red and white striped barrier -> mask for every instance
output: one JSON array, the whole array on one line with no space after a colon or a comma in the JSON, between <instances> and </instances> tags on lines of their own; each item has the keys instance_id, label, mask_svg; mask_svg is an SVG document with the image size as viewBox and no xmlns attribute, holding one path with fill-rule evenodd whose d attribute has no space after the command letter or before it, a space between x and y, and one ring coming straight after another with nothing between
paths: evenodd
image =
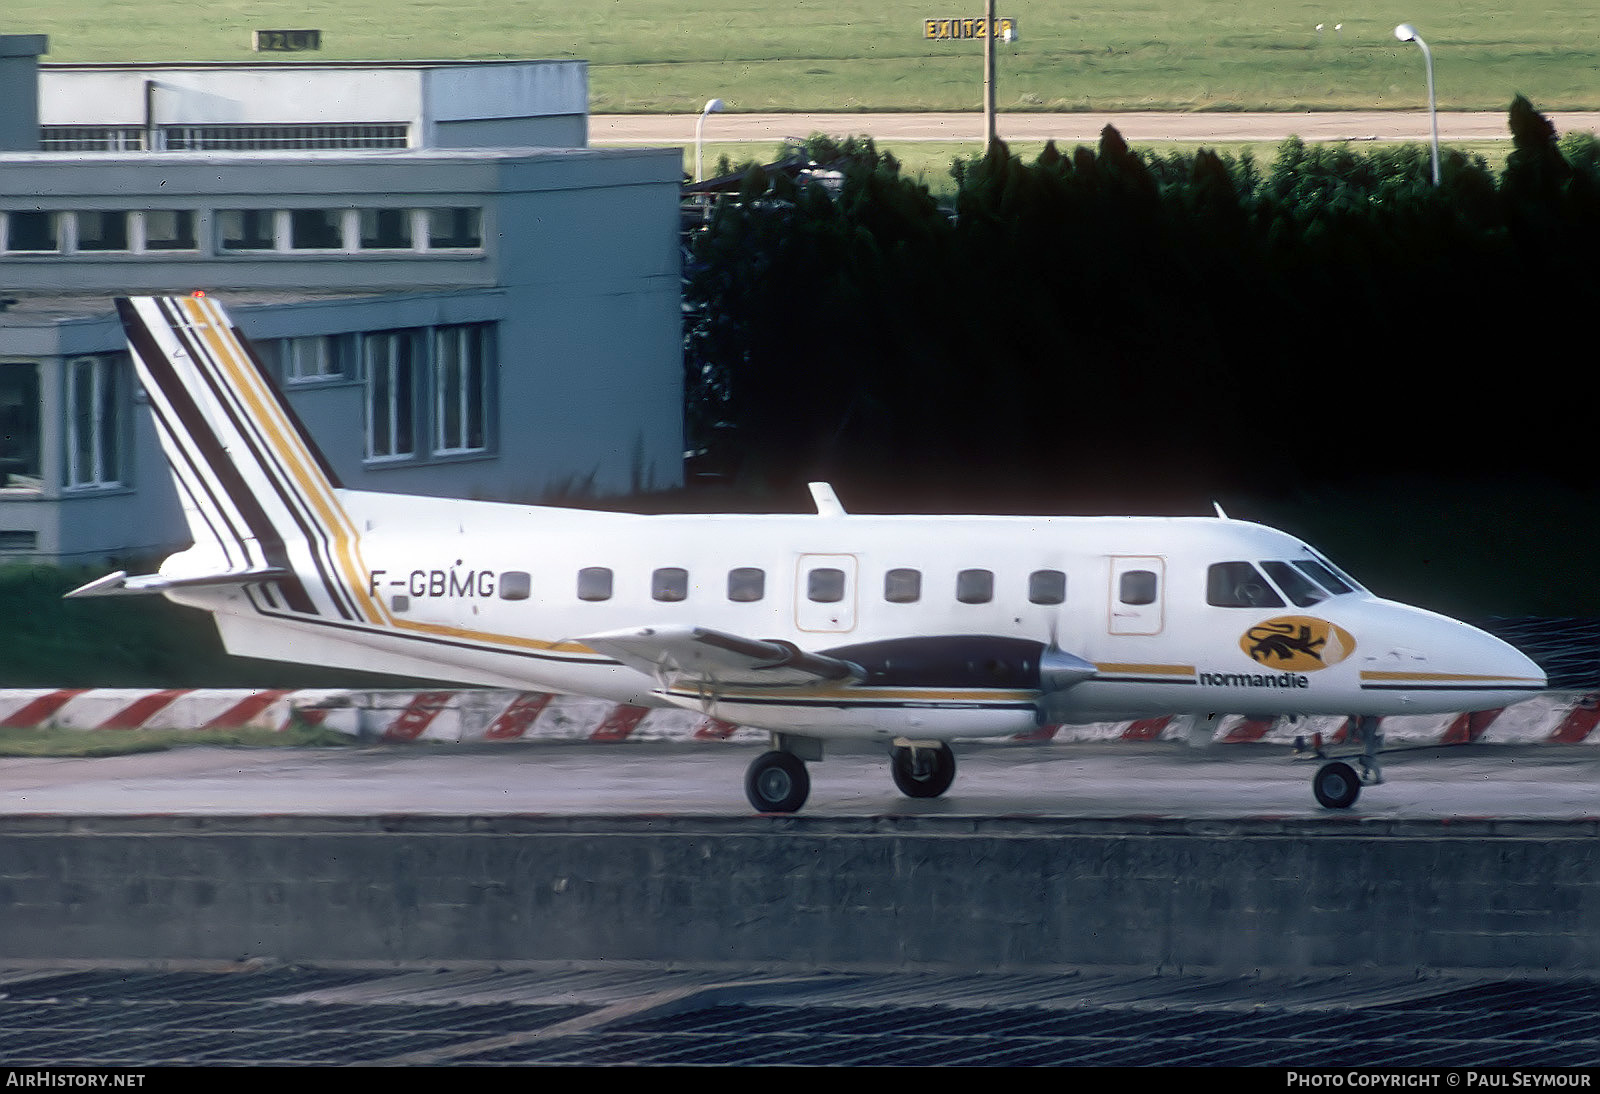
<instances>
[{"instance_id":1,"label":"red and white striped barrier","mask_svg":"<svg viewBox=\"0 0 1600 1094\"><path fill-rule=\"evenodd\" d=\"M297 720L354 735L395 740L494 741L533 740L725 739L737 735L758 739L764 734L681 709L646 709L586 697L496 690L405 691L168 689L0 689L0 726L94 730L262 728L281 731ZM1389 717L1382 721L1389 742L1452 744L1470 742L1600 744L1600 694L1550 693L1504 709L1454 714ZM1348 731L1345 718L1258 719L1236 716L1222 720L1215 739L1227 743L1261 741L1285 743L1320 732L1326 742L1337 743ZM1187 737L1189 722L1183 716L1044 728L1026 738L1039 741L1136 741Z\"/></svg>"}]
</instances>

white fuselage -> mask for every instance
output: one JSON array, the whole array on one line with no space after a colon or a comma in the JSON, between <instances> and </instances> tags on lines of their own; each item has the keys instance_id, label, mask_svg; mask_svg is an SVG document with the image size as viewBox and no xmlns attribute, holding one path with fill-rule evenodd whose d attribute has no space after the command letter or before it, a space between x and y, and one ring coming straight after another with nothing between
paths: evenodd
<instances>
[{"instance_id":1,"label":"white fuselage","mask_svg":"<svg viewBox=\"0 0 1600 1094\"><path fill-rule=\"evenodd\" d=\"M1541 671L1515 649L1463 623L1352 589L1308 595L1267 579L1262 566L1322 565L1305 543L1267 527L1221 518L772 515L646 516L337 491L355 534L333 566L356 608L350 619L308 618L269 602L259 587L173 591L174 598L214 611L230 650L242 654L491 685L581 693L642 705L677 703L737 723L814 736L985 736L1027 731L1041 719L1038 687L1026 687L1016 665L971 663L990 647L972 639L1002 638L1069 652L1094 664L1094 675L1050 698L1050 721L1087 721L1176 713L1387 714L1486 709L1514 701L1545 684ZM787 643L810 652L888 650L881 680L783 689L694 687L620 664L577 640L617 629L686 626ZM895 640L944 638L949 679L894 677ZM182 577L182 554L162 574Z\"/></svg>"}]
</instances>

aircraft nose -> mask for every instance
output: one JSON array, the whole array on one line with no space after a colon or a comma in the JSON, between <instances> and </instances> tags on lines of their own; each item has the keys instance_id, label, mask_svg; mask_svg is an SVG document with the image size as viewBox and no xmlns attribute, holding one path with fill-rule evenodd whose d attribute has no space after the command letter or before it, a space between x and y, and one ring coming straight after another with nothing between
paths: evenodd
<instances>
[{"instance_id":1,"label":"aircraft nose","mask_svg":"<svg viewBox=\"0 0 1600 1094\"><path fill-rule=\"evenodd\" d=\"M1478 628L1451 618L1413 610L1407 611L1405 625L1393 632L1393 641L1369 646L1361 674L1363 690L1398 692L1420 713L1429 706L1444 710L1484 709L1516 702L1547 688L1545 671L1516 647Z\"/></svg>"}]
</instances>

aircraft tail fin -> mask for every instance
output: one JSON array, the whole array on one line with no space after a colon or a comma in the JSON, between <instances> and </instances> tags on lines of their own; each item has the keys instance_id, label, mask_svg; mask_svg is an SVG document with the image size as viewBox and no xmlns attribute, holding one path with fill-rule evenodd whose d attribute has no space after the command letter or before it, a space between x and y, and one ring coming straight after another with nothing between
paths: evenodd
<instances>
[{"instance_id":1,"label":"aircraft tail fin","mask_svg":"<svg viewBox=\"0 0 1600 1094\"><path fill-rule=\"evenodd\" d=\"M205 296L118 298L116 304L184 510L194 547L163 564L161 588L269 581L282 603L266 592L271 608L348 619L363 618L356 532L338 496L338 479L219 302Z\"/></svg>"}]
</instances>

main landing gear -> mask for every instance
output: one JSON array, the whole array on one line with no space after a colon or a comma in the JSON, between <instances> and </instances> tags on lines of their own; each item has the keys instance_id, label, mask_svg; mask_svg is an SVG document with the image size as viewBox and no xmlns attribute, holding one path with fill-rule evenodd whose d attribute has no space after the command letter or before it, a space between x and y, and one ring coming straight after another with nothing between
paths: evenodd
<instances>
[{"instance_id":1,"label":"main landing gear","mask_svg":"<svg viewBox=\"0 0 1600 1094\"><path fill-rule=\"evenodd\" d=\"M947 743L939 742L934 746L896 745L891 752L891 772L897 788L909 798L934 798L943 794L951 784L956 774L956 761Z\"/></svg>"},{"instance_id":2,"label":"main landing gear","mask_svg":"<svg viewBox=\"0 0 1600 1094\"><path fill-rule=\"evenodd\" d=\"M1362 752L1356 758L1361 768L1360 776L1351 765L1339 759L1320 766L1312 780L1313 793L1320 805L1330 809L1345 809L1355 804L1363 785L1377 785L1384 781L1378 757L1383 738L1378 717L1360 716L1351 719L1352 729L1350 743L1362 745ZM1310 744L1310 749L1318 759L1328 759L1318 733ZM1296 752L1305 751L1308 744L1301 738L1296 738Z\"/></svg>"},{"instance_id":3,"label":"main landing gear","mask_svg":"<svg viewBox=\"0 0 1600 1094\"><path fill-rule=\"evenodd\" d=\"M809 796L810 782L805 761L822 759L821 742L813 739L774 733L773 749L756 757L746 770L745 787L747 798L754 809L762 813L790 813L800 810ZM936 798L950 787L956 772L955 758L947 743L939 742L913 742L902 739L896 742L890 753L891 775L902 794L915 798Z\"/></svg>"},{"instance_id":4,"label":"main landing gear","mask_svg":"<svg viewBox=\"0 0 1600 1094\"><path fill-rule=\"evenodd\" d=\"M799 757L790 752L775 750L760 754L748 767L745 778L745 788L748 800L759 813L788 813L798 811L808 798L810 786L809 776L804 763Z\"/></svg>"}]
</instances>

